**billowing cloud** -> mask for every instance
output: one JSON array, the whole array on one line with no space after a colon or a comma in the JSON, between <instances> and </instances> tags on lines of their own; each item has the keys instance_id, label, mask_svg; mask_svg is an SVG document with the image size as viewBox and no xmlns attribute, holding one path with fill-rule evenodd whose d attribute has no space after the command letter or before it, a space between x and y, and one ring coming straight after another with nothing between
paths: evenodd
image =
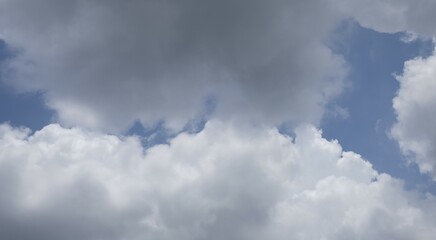
<instances>
[{"instance_id":1,"label":"billowing cloud","mask_svg":"<svg viewBox=\"0 0 436 240\"><path fill-rule=\"evenodd\" d=\"M431 195L424 197L404 190L401 182L385 174L378 174L370 164L355 153L343 151L337 142L324 140L319 131L309 126L297 128L295 140L281 134L275 129L264 129L229 125L213 120L198 134L183 133L172 139L168 145L158 145L144 150L135 136L123 138L76 129L66 129L54 124L30 135L28 130L0 125L0 212L0 238L8 239L190 239L433 239L435 234L435 199Z\"/></svg>"},{"instance_id":2,"label":"billowing cloud","mask_svg":"<svg viewBox=\"0 0 436 240\"><path fill-rule=\"evenodd\" d=\"M336 8L327 2L319 0L308 2L289 1L233 0L215 1L211 0L165 1L156 0L146 1L133 0L125 1L69 1L37 0L30 2L22 0L1 0L0 5L0 35L16 53L16 57L11 59L3 67L7 80L22 89L43 91L49 106L57 111L61 122L67 125L101 129L113 132L123 130L137 120L147 125L163 119L169 127L177 129L206 110L205 99L216 101L215 118L253 120L269 124L308 121L315 123L320 119L326 102L341 91L344 72L344 64L340 57L334 55L323 43L329 31L340 18L331 12Z\"/></svg>"},{"instance_id":3,"label":"billowing cloud","mask_svg":"<svg viewBox=\"0 0 436 240\"><path fill-rule=\"evenodd\" d=\"M427 58L417 58L406 62L404 68L403 74L397 78L400 83L400 88L396 96L393 101L393 105L397 115L397 122L392 131L394 138L398 141L401 148L411 161L416 162L423 173L430 173L436 180L436 125L434 120L436 117L435 108L436 110L436 95L434 94L436 90L436 56L433 55Z\"/></svg>"}]
</instances>

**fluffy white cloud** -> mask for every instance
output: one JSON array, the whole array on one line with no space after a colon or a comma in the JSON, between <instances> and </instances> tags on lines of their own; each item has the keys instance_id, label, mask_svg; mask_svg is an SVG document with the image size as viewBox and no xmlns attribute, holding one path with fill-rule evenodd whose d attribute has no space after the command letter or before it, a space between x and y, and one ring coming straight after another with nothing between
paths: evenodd
<instances>
[{"instance_id":1,"label":"fluffy white cloud","mask_svg":"<svg viewBox=\"0 0 436 240\"><path fill-rule=\"evenodd\" d=\"M44 92L47 104L58 112L60 121L69 126L75 125L112 131L123 130L138 119L147 125L164 119L168 127L179 128L205 110L204 99L211 97L217 100L215 116L224 119L246 119L275 124L285 122L318 121L328 100L340 92L345 70L341 58L334 55L323 43L328 32L339 19L337 14L331 14L336 7L322 0L306 2L291 1L233 0L144 1L136 0L123 1L71 0L66 1L50 0L35 0L30 3L24 0L0 0L0 35L18 54L3 66L7 81L17 85L19 89L38 90Z\"/></svg>"},{"instance_id":2,"label":"fluffy white cloud","mask_svg":"<svg viewBox=\"0 0 436 240\"><path fill-rule=\"evenodd\" d=\"M433 239L436 233L435 200L433 196L421 197L415 193L404 191L401 182L385 174L378 174L368 162L355 153L343 151L337 142L323 139L320 132L309 126L297 128L295 140L278 133L276 129L265 129L235 126L215 121L208 123L203 131L197 134L182 133L170 141L170 145L158 145L144 150L136 137L122 138L75 129L65 129L57 125L50 125L32 135L26 129L16 129L4 124L0 128L0 235L2 239L185 239L419 239Z\"/></svg>"},{"instance_id":3,"label":"fluffy white cloud","mask_svg":"<svg viewBox=\"0 0 436 240\"><path fill-rule=\"evenodd\" d=\"M434 120L436 117L436 94L436 56L433 55L427 58L417 58L406 62L402 76L397 77L400 83L400 88L396 96L393 101L393 105L397 115L397 122L392 131L393 136L398 141L403 152L408 156L410 160L416 162L423 173L430 173L436 180L436 125Z\"/></svg>"}]
</instances>

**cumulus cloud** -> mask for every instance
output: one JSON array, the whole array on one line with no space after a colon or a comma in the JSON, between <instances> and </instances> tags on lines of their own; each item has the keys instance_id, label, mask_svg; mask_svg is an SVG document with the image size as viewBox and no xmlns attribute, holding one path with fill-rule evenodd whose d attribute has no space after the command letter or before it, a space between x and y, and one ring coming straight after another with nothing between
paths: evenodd
<instances>
[{"instance_id":1,"label":"cumulus cloud","mask_svg":"<svg viewBox=\"0 0 436 240\"><path fill-rule=\"evenodd\" d=\"M79 126L116 132L124 129L137 120L147 125L164 120L167 126L178 129L191 119L205 111L204 100L212 98L217 102L215 118L254 120L269 124L277 124L287 121L295 122L308 121L315 123L320 119L326 102L341 91L342 81L345 71L343 60L331 52L323 43L329 31L339 19L338 14L332 14L335 6L320 0L305 2L292 1L234 0L142 1L137 0L119 1L74 0L70 1L38 0L30 2L22 0L1 0L0 5L0 35L17 54L3 66L7 81L17 85L19 89L36 90L44 92L47 104L58 112L59 120L67 126Z\"/></svg>"},{"instance_id":2,"label":"cumulus cloud","mask_svg":"<svg viewBox=\"0 0 436 240\"><path fill-rule=\"evenodd\" d=\"M436 57L434 54L427 58L417 58L406 62L404 68L403 74L397 78L400 83L400 88L396 96L393 101L393 105L397 115L397 122L392 131L394 138L398 141L401 148L411 161L416 162L423 173L430 173L436 180L436 126L434 120L436 116L434 109L436 109L436 98L435 94L436 88Z\"/></svg>"},{"instance_id":3,"label":"cumulus cloud","mask_svg":"<svg viewBox=\"0 0 436 240\"><path fill-rule=\"evenodd\" d=\"M353 152L344 152L338 142L322 139L321 132L310 126L303 126L297 129L295 139L281 134L275 129L269 129L235 126L212 120L199 134L183 133L172 139L168 145L158 145L144 150L136 137L119 137L76 129L66 129L54 124L32 134L28 130L13 128L8 125L0 125L0 212L0 238L6 239L232 239L433 239L435 233L435 222L434 197L430 195L424 198L404 190L401 182L385 174L379 174L372 168L371 164Z\"/></svg>"}]
</instances>

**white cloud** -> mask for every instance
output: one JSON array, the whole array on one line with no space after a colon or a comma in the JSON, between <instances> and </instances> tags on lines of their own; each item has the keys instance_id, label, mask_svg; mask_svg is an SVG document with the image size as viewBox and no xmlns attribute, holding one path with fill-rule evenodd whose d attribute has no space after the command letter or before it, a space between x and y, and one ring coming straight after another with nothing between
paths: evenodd
<instances>
[{"instance_id":1,"label":"white cloud","mask_svg":"<svg viewBox=\"0 0 436 240\"><path fill-rule=\"evenodd\" d=\"M158 145L144 150L137 139L133 137L123 138L76 129L66 129L56 125L50 125L30 136L27 130L10 128L7 124L0 127L0 211L0 238L8 239L242 239L432 239L435 234L435 216L433 195L422 198L415 193L404 191L401 182L385 174L378 174L368 162L355 153L343 151L337 142L323 139L320 132L310 126L297 128L295 141L273 129L233 126L212 120L200 133L191 135L183 133L171 140L169 145Z\"/></svg>"},{"instance_id":2,"label":"white cloud","mask_svg":"<svg viewBox=\"0 0 436 240\"><path fill-rule=\"evenodd\" d=\"M400 88L396 96L393 101L393 105L397 115L397 122L392 131L393 136L398 142L403 152L408 156L411 161L416 162L423 173L430 173L436 180L436 125L434 120L436 117L435 109L436 109L436 78L436 56L433 55L427 58L418 58L410 60L405 63L403 75L397 78L400 83Z\"/></svg>"},{"instance_id":3,"label":"white cloud","mask_svg":"<svg viewBox=\"0 0 436 240\"><path fill-rule=\"evenodd\" d=\"M202 112L205 97L214 96L218 101L215 118L252 120L270 124L278 124L288 120L293 122L308 121L315 123L321 118L326 102L341 91L344 72L343 63L340 57L334 55L323 43L327 33L339 19L337 14L333 14L335 7L322 0L301 3L294 1L232 0L216 1L212 0L164 1L157 0L145 1L79 1L34 0L31 4L23 0L0 0L0 36L13 48L18 49L18 56L4 65L8 81L17 85L19 89L41 90L44 94L48 105L58 112L60 121L67 126L80 126L115 132L123 130L138 119L147 125L164 119L169 127L177 129Z\"/></svg>"}]
</instances>

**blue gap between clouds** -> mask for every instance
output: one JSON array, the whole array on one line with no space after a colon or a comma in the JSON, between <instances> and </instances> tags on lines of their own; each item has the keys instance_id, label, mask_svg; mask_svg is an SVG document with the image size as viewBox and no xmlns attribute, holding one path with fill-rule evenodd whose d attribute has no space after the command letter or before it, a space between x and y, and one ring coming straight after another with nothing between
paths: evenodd
<instances>
[{"instance_id":1,"label":"blue gap between clouds","mask_svg":"<svg viewBox=\"0 0 436 240\"><path fill-rule=\"evenodd\" d=\"M29 128L33 131L40 129L50 123L51 123L54 115L53 111L46 108L43 102L43 98L41 93L34 92L18 93L12 86L2 79L3 76L0 75L0 123L7 122L13 126L24 126ZM13 54L9 51L6 43L0 39L0 65L9 58L13 57Z\"/></svg>"},{"instance_id":2,"label":"blue gap between clouds","mask_svg":"<svg viewBox=\"0 0 436 240\"><path fill-rule=\"evenodd\" d=\"M148 148L158 144L168 144L170 140L182 132L191 133L197 133L203 130L211 114L215 111L217 103L216 97L212 96L208 96L204 98L203 111L195 118L188 122L182 130L175 132L165 128L165 121L160 121L157 123L150 126L145 127L140 121L137 121L123 134L128 135L134 135L140 138L144 148Z\"/></svg>"},{"instance_id":3,"label":"blue gap between clouds","mask_svg":"<svg viewBox=\"0 0 436 240\"><path fill-rule=\"evenodd\" d=\"M333 34L329 44L332 51L343 56L351 68L348 77L351 86L345 89L343 94L337 99L331 103L330 107L337 105L348 110L350 116L345 119L339 119L328 115L322 124L323 134L327 139L338 139L343 148L360 154L366 159L371 162L376 170L387 173L397 178L405 180L406 189L416 189L436 193L436 185L429 176L420 174L416 164L407 165L406 160L401 154L397 143L389 137L389 132L395 121L395 115L391 102L400 86L393 74L402 74L404 62L419 56L426 57L430 55L433 49L433 43L429 40L419 40L409 43L405 43L400 40L406 33L387 34L379 33L362 27L354 21L349 20L340 25Z\"/></svg>"}]
</instances>

